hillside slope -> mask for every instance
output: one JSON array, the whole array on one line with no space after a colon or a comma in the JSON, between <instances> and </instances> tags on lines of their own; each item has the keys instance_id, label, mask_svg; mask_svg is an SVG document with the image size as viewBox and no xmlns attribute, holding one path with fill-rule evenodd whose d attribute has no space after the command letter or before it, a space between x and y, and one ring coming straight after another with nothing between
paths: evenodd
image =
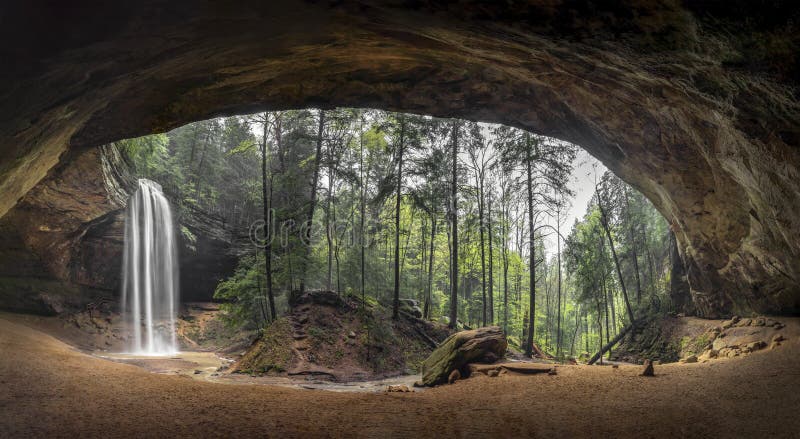
<instances>
[{"instance_id":1,"label":"hillside slope","mask_svg":"<svg viewBox=\"0 0 800 439\"><path fill-rule=\"evenodd\" d=\"M233 367L234 371L245 373L297 376L315 376L335 381L350 381L375 379L416 372L421 362L434 350L432 341L441 342L450 332L442 325L425 321L402 311L399 320L393 320L389 309L370 299L363 306L360 298L352 296L340 296L333 292L313 291L293 298L289 315L276 320Z\"/></svg>"}]
</instances>

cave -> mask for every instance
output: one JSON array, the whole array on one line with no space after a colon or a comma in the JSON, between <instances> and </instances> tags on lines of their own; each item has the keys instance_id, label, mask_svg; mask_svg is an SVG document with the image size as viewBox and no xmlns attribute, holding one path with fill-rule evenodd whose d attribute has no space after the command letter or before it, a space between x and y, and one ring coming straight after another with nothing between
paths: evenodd
<instances>
[{"instance_id":1,"label":"cave","mask_svg":"<svg viewBox=\"0 0 800 439\"><path fill-rule=\"evenodd\" d=\"M654 202L676 233L697 315L715 316L747 312L793 313L800 309L800 228L795 213L800 201L797 142L800 134L796 94L797 62L791 49L798 42L790 24L797 10L787 4L756 13L756 6L741 1L740 9L752 12L759 20L741 21L719 2L695 8L674 1L661 4L632 1L615 6L581 2L558 5L530 3L511 6L429 2L345 2L334 4L288 1L263 6L254 1L231 5L152 2L133 7L100 4L62 5L37 2L5 6L2 32L16 44L7 51L1 130L5 154L0 165L0 213L5 213L72 150L99 146L118 139L162 131L211 116L267 109L345 106L371 107L508 124L579 144ZM783 39L787 44L753 43Z\"/></svg>"},{"instance_id":2,"label":"cave","mask_svg":"<svg viewBox=\"0 0 800 439\"><path fill-rule=\"evenodd\" d=\"M99 200L97 190L104 184L85 168L100 163L104 173L128 185L106 145L119 140L168 131L188 123L221 116L276 110L348 107L371 108L508 125L579 145L655 204L675 235L678 263L673 270L676 296L683 278L689 284L681 312L705 318L768 315L796 316L800 310L800 106L797 87L800 76L800 7L790 2L707 1L701 2L627 0L619 2L569 1L482 2L478 1L277 1L199 2L152 0L128 4L94 1L63 2L37 0L0 6L0 31L6 41L0 110L0 244L0 275L48 271L52 278L79 283L91 297L95 288L118 283L117 264L81 271L81 257L102 260L123 239L118 234L123 200ZM29 302L41 286L14 287L11 293L2 291L2 308L29 310L43 305ZM20 251L25 245L49 256L44 268ZM234 262L226 261L211 271L230 272ZM53 198L64 191L74 196L66 202ZM30 220L59 212L40 223ZM41 312L57 313L49 304Z\"/></svg>"}]
</instances>

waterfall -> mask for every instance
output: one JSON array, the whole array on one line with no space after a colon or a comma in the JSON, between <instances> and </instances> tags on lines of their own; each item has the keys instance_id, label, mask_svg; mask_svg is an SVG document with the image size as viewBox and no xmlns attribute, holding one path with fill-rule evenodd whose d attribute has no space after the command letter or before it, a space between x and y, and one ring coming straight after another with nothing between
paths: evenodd
<instances>
[{"instance_id":1,"label":"waterfall","mask_svg":"<svg viewBox=\"0 0 800 439\"><path fill-rule=\"evenodd\" d=\"M129 347L132 353L146 355L170 355L178 352L176 333L176 316L178 296L178 270L175 234L170 207L159 184L146 179L138 179L138 189L129 201L126 213L123 264L122 305L123 313L132 331Z\"/></svg>"}]
</instances>

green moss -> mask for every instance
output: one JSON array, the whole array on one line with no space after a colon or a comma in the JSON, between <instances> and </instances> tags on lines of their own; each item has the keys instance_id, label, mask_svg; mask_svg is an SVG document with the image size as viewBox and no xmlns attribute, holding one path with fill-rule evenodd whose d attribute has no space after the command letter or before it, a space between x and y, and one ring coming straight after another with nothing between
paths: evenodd
<instances>
[{"instance_id":1,"label":"green moss","mask_svg":"<svg viewBox=\"0 0 800 439\"><path fill-rule=\"evenodd\" d=\"M245 373L254 373L264 374L272 372L277 373L283 372L291 366L292 358L292 353L290 345L285 340L291 340L291 326L287 318L280 318L266 328L260 340L241 359L238 366L238 371Z\"/></svg>"}]
</instances>

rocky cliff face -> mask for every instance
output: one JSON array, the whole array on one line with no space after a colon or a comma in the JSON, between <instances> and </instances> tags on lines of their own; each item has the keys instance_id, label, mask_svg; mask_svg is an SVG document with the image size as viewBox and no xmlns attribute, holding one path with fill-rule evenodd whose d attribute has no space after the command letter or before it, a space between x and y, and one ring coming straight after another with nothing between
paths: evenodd
<instances>
[{"instance_id":1,"label":"rocky cliff face","mask_svg":"<svg viewBox=\"0 0 800 439\"><path fill-rule=\"evenodd\" d=\"M126 161L113 145L71 150L61 163L0 220L0 308L47 313L58 313L72 309L80 309L89 303L104 299L116 304L119 291L124 240L125 209L129 195L135 188L135 180ZM210 300L218 281L232 273L243 246L221 219L211 216L200 210L187 210L178 213L178 227L187 230L191 237L181 234L180 256L182 295L184 300Z\"/></svg>"},{"instance_id":2,"label":"rocky cliff face","mask_svg":"<svg viewBox=\"0 0 800 439\"><path fill-rule=\"evenodd\" d=\"M57 164L65 151L172 128L184 123L226 113L311 106L367 106L504 123L581 144L622 178L645 193L673 225L697 312L709 316L738 312L799 312L800 306L800 107L797 96L800 36L795 27L800 15L796 3L697 2L629 0L618 2L563 1L493 2L374 1L314 2L290 1L215 3L152 0L138 5L86 3L85 7L34 1L7 6L0 29L7 41L15 41L3 54L10 67L3 71L0 111L0 214L6 212Z\"/></svg>"},{"instance_id":3,"label":"rocky cliff face","mask_svg":"<svg viewBox=\"0 0 800 439\"><path fill-rule=\"evenodd\" d=\"M249 241L240 239L238 230L225 223L224 219L198 209L185 208L178 219L181 226L191 234L190 238L183 234L179 258L180 268L181 301L210 301L218 283L233 273L240 257L247 251Z\"/></svg>"},{"instance_id":4,"label":"rocky cliff face","mask_svg":"<svg viewBox=\"0 0 800 439\"><path fill-rule=\"evenodd\" d=\"M122 250L124 242L124 207L133 181L119 152L111 146L99 148L70 150L61 165L57 167L0 220L0 234L4 244L0 252L0 306L4 308L27 310L48 313L83 306L87 303L102 298L109 299L119 284ZM19 295L30 296L21 301Z\"/></svg>"}]
</instances>

